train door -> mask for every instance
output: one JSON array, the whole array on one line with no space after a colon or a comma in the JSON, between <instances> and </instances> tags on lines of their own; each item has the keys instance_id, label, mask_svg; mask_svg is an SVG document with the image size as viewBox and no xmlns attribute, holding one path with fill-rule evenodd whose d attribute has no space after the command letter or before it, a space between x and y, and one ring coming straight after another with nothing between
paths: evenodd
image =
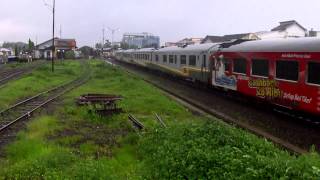
<instances>
[{"instance_id":1,"label":"train door","mask_svg":"<svg viewBox=\"0 0 320 180\"><path fill-rule=\"evenodd\" d=\"M207 55L205 54L203 54L202 57L201 72L201 78L203 82L206 78L207 76L206 66L207 68Z\"/></svg>"}]
</instances>

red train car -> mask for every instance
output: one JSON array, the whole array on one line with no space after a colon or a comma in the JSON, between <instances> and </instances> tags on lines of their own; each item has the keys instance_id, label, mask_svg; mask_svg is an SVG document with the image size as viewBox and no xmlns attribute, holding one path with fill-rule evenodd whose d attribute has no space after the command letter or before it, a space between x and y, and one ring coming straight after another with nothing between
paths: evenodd
<instances>
[{"instance_id":1,"label":"red train car","mask_svg":"<svg viewBox=\"0 0 320 180\"><path fill-rule=\"evenodd\" d=\"M245 95L254 97L271 102L271 103L291 109L310 113L320 115L320 38L298 38L296 39L262 40L256 41L248 41L221 48L212 54L212 80L211 82L213 86L222 87L229 90L233 90Z\"/></svg>"}]
</instances>

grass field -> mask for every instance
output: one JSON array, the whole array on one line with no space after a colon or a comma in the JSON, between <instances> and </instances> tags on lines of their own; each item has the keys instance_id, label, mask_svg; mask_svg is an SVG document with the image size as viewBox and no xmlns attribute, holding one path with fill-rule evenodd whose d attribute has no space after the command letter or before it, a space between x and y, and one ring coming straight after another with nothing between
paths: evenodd
<instances>
[{"instance_id":1,"label":"grass field","mask_svg":"<svg viewBox=\"0 0 320 180\"><path fill-rule=\"evenodd\" d=\"M43 91L51 87L53 87L64 82L70 81L78 76L82 72L80 63L73 61L65 61L63 62L56 62L56 70L53 74L51 71L51 64L48 63L40 67L31 73L17 80L8 83L4 86L0 88L0 109L3 109L14 103L18 100ZM7 65L10 66L23 66L18 64Z\"/></svg>"},{"instance_id":2,"label":"grass field","mask_svg":"<svg viewBox=\"0 0 320 180\"><path fill-rule=\"evenodd\" d=\"M163 95L162 92L138 78L129 75L123 71L98 61L91 61L90 65L93 72L91 79L88 83L76 89L63 97L63 101L55 109L55 114L51 116L45 115L37 118L29 124L27 130L19 133L16 141L6 147L7 158L0 160L0 177L4 179L188 179L303 179L318 179L320 175L320 159L317 153L297 157L276 148L272 143L243 131L205 117L194 114L176 102ZM124 109L123 113L109 117L101 117L89 112L90 108L76 106L74 100L78 96L86 93L102 93L122 95L124 98L119 105ZM127 119L129 112L143 122L147 128L146 132L137 134ZM161 128L155 119L154 113L158 113L170 128ZM69 64L63 67L69 70Z\"/></svg>"}]
</instances>

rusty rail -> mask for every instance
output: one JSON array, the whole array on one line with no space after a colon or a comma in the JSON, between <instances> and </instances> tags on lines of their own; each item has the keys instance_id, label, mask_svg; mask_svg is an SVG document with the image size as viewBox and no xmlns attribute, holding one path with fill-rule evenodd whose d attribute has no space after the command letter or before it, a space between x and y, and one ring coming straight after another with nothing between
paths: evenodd
<instances>
[{"instance_id":1,"label":"rusty rail","mask_svg":"<svg viewBox=\"0 0 320 180\"><path fill-rule=\"evenodd\" d=\"M136 119L133 115L129 114L128 117L129 119L132 123L134 127L141 131L141 130L145 129L145 127L140 121Z\"/></svg>"}]
</instances>

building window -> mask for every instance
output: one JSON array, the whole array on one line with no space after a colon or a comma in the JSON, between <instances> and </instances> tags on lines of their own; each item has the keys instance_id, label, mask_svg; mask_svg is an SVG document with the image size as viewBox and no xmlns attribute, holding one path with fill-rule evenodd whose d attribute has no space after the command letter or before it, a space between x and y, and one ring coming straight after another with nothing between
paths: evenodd
<instances>
[{"instance_id":1,"label":"building window","mask_svg":"<svg viewBox=\"0 0 320 180\"><path fill-rule=\"evenodd\" d=\"M190 55L189 58L189 65L192 66L196 66L196 56L194 55Z\"/></svg>"},{"instance_id":2,"label":"building window","mask_svg":"<svg viewBox=\"0 0 320 180\"><path fill-rule=\"evenodd\" d=\"M233 71L236 73L246 74L246 66L247 62L246 64L246 59L242 59L238 58L240 59L234 59L233 62L234 67Z\"/></svg>"},{"instance_id":3,"label":"building window","mask_svg":"<svg viewBox=\"0 0 320 180\"><path fill-rule=\"evenodd\" d=\"M276 78L285 80L298 81L299 73L299 63L296 61L292 61L278 60L276 63Z\"/></svg>"},{"instance_id":4,"label":"building window","mask_svg":"<svg viewBox=\"0 0 320 180\"><path fill-rule=\"evenodd\" d=\"M252 59L252 75L267 77L269 76L269 62L268 60L260 59Z\"/></svg>"},{"instance_id":5,"label":"building window","mask_svg":"<svg viewBox=\"0 0 320 180\"><path fill-rule=\"evenodd\" d=\"M186 55L182 55L181 54L180 59L181 64L185 65L186 63Z\"/></svg>"},{"instance_id":6,"label":"building window","mask_svg":"<svg viewBox=\"0 0 320 180\"><path fill-rule=\"evenodd\" d=\"M174 63L177 64L177 55L175 55L174 58Z\"/></svg>"},{"instance_id":7,"label":"building window","mask_svg":"<svg viewBox=\"0 0 320 180\"><path fill-rule=\"evenodd\" d=\"M309 62L308 65L308 71L307 82L310 83L320 85L320 63L313 62Z\"/></svg>"},{"instance_id":8,"label":"building window","mask_svg":"<svg viewBox=\"0 0 320 180\"><path fill-rule=\"evenodd\" d=\"M155 61L158 62L159 60L159 56L157 55L155 55Z\"/></svg>"},{"instance_id":9,"label":"building window","mask_svg":"<svg viewBox=\"0 0 320 180\"><path fill-rule=\"evenodd\" d=\"M169 63L173 63L174 59L174 56L173 55L169 55Z\"/></svg>"},{"instance_id":10,"label":"building window","mask_svg":"<svg viewBox=\"0 0 320 180\"><path fill-rule=\"evenodd\" d=\"M163 55L163 62L166 63L167 63L167 55Z\"/></svg>"}]
</instances>

